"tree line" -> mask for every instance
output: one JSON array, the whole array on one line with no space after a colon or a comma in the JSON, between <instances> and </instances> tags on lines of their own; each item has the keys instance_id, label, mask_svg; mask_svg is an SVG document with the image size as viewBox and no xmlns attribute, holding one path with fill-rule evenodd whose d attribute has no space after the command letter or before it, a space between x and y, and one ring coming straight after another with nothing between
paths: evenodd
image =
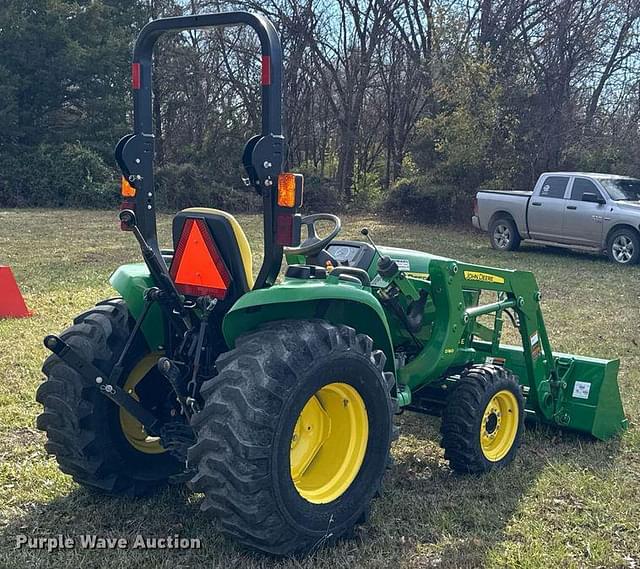
<instances>
[{"instance_id":1,"label":"tree line","mask_svg":"<svg viewBox=\"0 0 640 569\"><path fill-rule=\"evenodd\" d=\"M529 187L541 171L571 169L640 175L640 0L253 0L233 2L210 0L3 0L0 17L0 206L107 206L118 200L112 145L130 129L130 53L136 33L148 20L163 16L241 9L263 13L272 19L281 34L284 52L284 128L288 141L287 167L306 173L308 206L383 207L432 221L467 215L470 198L478 187ZM194 203L237 209L254 207L256 201L242 186L239 162L244 142L260 128L260 61L256 38L245 28L187 32L162 38L155 53L154 122L159 191L164 207L175 209Z\"/></svg>"}]
</instances>

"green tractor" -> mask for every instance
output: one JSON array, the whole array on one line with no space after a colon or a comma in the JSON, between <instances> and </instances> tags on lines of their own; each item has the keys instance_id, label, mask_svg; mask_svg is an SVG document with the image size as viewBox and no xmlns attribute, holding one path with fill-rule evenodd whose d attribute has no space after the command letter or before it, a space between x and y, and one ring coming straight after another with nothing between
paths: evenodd
<instances>
[{"instance_id":1,"label":"green tractor","mask_svg":"<svg viewBox=\"0 0 640 569\"><path fill-rule=\"evenodd\" d=\"M45 346L53 353L42 367L46 377L36 396L44 408L37 425L47 433L46 451L56 456L60 469L82 485L112 495L144 495L170 482L188 481L193 490L204 494L202 509L218 517L222 532L250 548L281 555L303 552L352 533L354 526L364 522L390 462L390 445L397 435L393 416L405 410L441 416L442 447L453 471L478 474L509 465L521 444L525 419L582 432L604 441L626 427L617 381L618 362L552 352L540 307L541 294L532 273L479 266L416 251L376 245L365 228L363 241L338 240L340 219L328 213L301 217L303 177L282 171L286 149L281 127L281 46L273 25L262 16L237 12L159 19L146 25L136 41L132 71L134 99L134 133L124 137L114 151L122 173L121 227L136 237L145 262L120 266L110 280L119 297L103 301L75 318L73 325L60 334L45 337ZM239 223L228 213L208 208L185 209L173 218L173 249L160 249L156 235L152 98L152 50L163 32L247 24L257 32L262 50L262 132L247 142L243 157L249 183L262 196L264 211L264 257L258 276L253 278L251 248ZM521 346L503 345L501 338L506 318L517 328ZM319 221L334 224L326 237L318 236ZM279 281L284 256L288 266Z\"/></svg>"}]
</instances>

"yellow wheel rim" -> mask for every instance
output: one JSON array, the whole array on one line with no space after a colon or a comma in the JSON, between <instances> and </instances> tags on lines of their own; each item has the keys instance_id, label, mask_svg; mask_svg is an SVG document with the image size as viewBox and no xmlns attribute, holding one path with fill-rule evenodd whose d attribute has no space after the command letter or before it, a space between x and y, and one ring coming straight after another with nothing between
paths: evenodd
<instances>
[{"instance_id":1,"label":"yellow wheel rim","mask_svg":"<svg viewBox=\"0 0 640 569\"><path fill-rule=\"evenodd\" d=\"M483 454L489 461L496 462L504 458L509 452L513 445L517 434L519 423L519 411L518 402L514 394L507 390L502 390L495 394L486 407L482 419L480 435L480 443Z\"/></svg>"},{"instance_id":2,"label":"yellow wheel rim","mask_svg":"<svg viewBox=\"0 0 640 569\"><path fill-rule=\"evenodd\" d=\"M309 502L319 504L329 503L342 495L348 488L356 477L361 467L365 456L368 440L368 417L366 407L362 398L355 388L345 383L331 383L320 389L307 401L298 418L291 436L290 459L291 476L298 493Z\"/></svg>"},{"instance_id":3,"label":"yellow wheel rim","mask_svg":"<svg viewBox=\"0 0 640 569\"><path fill-rule=\"evenodd\" d=\"M119 411L119 416L121 428L124 435L128 442L138 451L148 454L159 454L167 451L161 446L159 437L152 437L148 436L142 424L125 410L122 406ZM153 353L142 358L129 374L123 388L128 393L134 398L139 401L139 397L135 391L137 386L154 367L157 363L158 359L164 354L161 353Z\"/></svg>"}]
</instances>

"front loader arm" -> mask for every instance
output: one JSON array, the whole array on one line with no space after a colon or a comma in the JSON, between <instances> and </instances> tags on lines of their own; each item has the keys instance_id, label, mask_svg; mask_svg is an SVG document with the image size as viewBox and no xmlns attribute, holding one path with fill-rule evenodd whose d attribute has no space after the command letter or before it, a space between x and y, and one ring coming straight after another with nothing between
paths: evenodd
<instances>
[{"instance_id":1,"label":"front loader arm","mask_svg":"<svg viewBox=\"0 0 640 569\"><path fill-rule=\"evenodd\" d=\"M541 421L588 432L599 438L606 438L626 427L616 377L618 362L565 354L554 353L549 340L540 304L541 294L534 276L530 272L498 269L434 258L429 264L430 295L435 311L431 336L417 356L397 371L398 383L414 392L425 386L438 383L468 365L487 363L503 365L518 375L526 397L527 412ZM512 319L518 330L522 346L502 345L502 326L505 314ZM485 304L476 303L483 291L495 292L496 300ZM480 322L479 318L488 315L493 316L493 328Z\"/></svg>"},{"instance_id":2,"label":"front loader arm","mask_svg":"<svg viewBox=\"0 0 640 569\"><path fill-rule=\"evenodd\" d=\"M495 349L499 346L501 335L501 314L508 309L514 309L520 317L520 328L528 378L535 378L536 392L532 395L538 400L544 400L549 387L544 381L554 374L554 362L539 306L540 294L535 278L528 272L493 269L446 260L433 260L429 263L431 299L435 308L434 325L430 340L417 357L399 371L399 381L414 390L446 373L447 369L473 362L476 352L470 341L476 330L482 326L476 321L481 315L494 314L499 318L497 329L489 330ZM496 291L501 297L499 301L482 306L468 305L469 298L477 298L464 292ZM532 353L531 338L536 339L536 334L540 342Z\"/></svg>"}]
</instances>

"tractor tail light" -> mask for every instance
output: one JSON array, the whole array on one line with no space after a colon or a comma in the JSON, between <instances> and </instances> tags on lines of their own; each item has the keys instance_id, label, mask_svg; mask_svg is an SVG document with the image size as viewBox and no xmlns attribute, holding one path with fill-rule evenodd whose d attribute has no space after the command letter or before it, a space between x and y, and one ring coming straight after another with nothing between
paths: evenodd
<instances>
[{"instance_id":1,"label":"tractor tail light","mask_svg":"<svg viewBox=\"0 0 640 569\"><path fill-rule=\"evenodd\" d=\"M124 199L120 205L120 211L126 210L130 210L134 212L136 209L135 204L135 200L131 199ZM130 231L133 229L125 223L121 221L120 226L121 231Z\"/></svg>"},{"instance_id":2,"label":"tractor tail light","mask_svg":"<svg viewBox=\"0 0 640 569\"><path fill-rule=\"evenodd\" d=\"M297 246L300 241L300 214L295 213L302 204L304 179L302 174L286 173L281 173L278 177L277 183L275 240L277 245L284 246Z\"/></svg>"},{"instance_id":3,"label":"tractor tail light","mask_svg":"<svg viewBox=\"0 0 640 569\"><path fill-rule=\"evenodd\" d=\"M276 220L276 244L282 246L297 246L300 242L300 229L301 225L300 221L301 217L299 214L278 213Z\"/></svg>"},{"instance_id":4,"label":"tractor tail light","mask_svg":"<svg viewBox=\"0 0 640 569\"><path fill-rule=\"evenodd\" d=\"M281 214L277 216L276 235L276 244L283 246L291 246L293 239L293 216L285 214Z\"/></svg>"},{"instance_id":5,"label":"tractor tail light","mask_svg":"<svg viewBox=\"0 0 640 569\"><path fill-rule=\"evenodd\" d=\"M131 210L135 212L135 204L136 188L132 186L129 182L126 177L122 176L121 179L121 195L123 199L120 206L120 210ZM120 227L122 231L131 231L131 227L130 227L125 223L121 221Z\"/></svg>"}]
</instances>

